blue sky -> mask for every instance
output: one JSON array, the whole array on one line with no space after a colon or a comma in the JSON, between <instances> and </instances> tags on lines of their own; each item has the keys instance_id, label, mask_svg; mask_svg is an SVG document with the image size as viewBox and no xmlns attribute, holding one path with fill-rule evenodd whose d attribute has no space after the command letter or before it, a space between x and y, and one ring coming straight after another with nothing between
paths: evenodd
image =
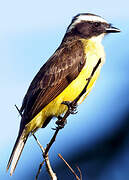
<instances>
[{"instance_id":1,"label":"blue sky","mask_svg":"<svg viewBox=\"0 0 129 180\"><path fill-rule=\"evenodd\" d=\"M0 143L0 151L3 155L2 159L3 163L2 168L2 176L5 179L10 179L8 175L5 175L5 166L8 159L18 131L20 119L17 112L14 107L16 103L20 108L22 100L30 82L43 63L49 58L58 46L73 16L81 12L91 12L100 15L114 25L122 30L121 34L114 34L107 36L103 42L106 52L107 61L103 69L100 77L91 95L87 98L87 102L81 105L79 109L79 115L70 118L77 122L75 122L74 127L86 128L87 144L89 143L88 137L94 141L94 136L92 137L90 133L92 128L95 130L96 138L102 133L108 133L115 125L116 121L108 121L104 127L103 118L106 112L114 117L119 113L122 117L123 110L128 106L129 98L128 90L129 88L129 84L126 78L128 73L129 64L128 60L129 54L128 48L129 40L129 36L128 32L129 26L129 3L127 0L121 1L86 1L82 0L78 1L69 0L61 1L33 1L35 0L27 1L4 0L0 2L0 47L1 51L0 56L0 61L1 73L0 80L1 84L0 93L1 122ZM43 143L48 141L50 129L54 124L50 124L48 129L38 131L38 135L44 139ZM76 131L73 128L72 122L70 120L69 125L63 136L67 137L69 131L76 135ZM26 149L22 159L23 163L27 161L28 153ZM83 120L81 127L77 120L78 118L81 119L87 118L87 123ZM96 117L99 117L100 124L99 129L96 129L97 122ZM111 103L116 103L116 108L111 107ZM15 178L16 180L20 169L18 169ZM122 123L117 121L118 126ZM45 132L45 137L41 134ZM61 142L61 137L59 137L59 142ZM69 150L70 148L70 139L69 141ZM33 147L33 139L31 144ZM96 109L93 114L93 109Z\"/></svg>"}]
</instances>

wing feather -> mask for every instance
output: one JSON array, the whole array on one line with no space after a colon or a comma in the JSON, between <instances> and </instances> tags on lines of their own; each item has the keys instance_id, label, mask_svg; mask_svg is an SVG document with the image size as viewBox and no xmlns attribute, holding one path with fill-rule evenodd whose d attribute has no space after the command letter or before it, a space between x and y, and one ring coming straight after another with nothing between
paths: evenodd
<instances>
[{"instance_id":1,"label":"wing feather","mask_svg":"<svg viewBox=\"0 0 129 180\"><path fill-rule=\"evenodd\" d=\"M82 41L77 40L76 41L68 43L64 45L59 47L52 57L44 64L38 73L33 80L26 94L21 108L21 112L23 112L23 115L25 120L24 124L26 124L30 121L48 104L54 99L72 82L78 75L82 69L85 63L85 59L84 54Z\"/></svg>"}]
</instances>

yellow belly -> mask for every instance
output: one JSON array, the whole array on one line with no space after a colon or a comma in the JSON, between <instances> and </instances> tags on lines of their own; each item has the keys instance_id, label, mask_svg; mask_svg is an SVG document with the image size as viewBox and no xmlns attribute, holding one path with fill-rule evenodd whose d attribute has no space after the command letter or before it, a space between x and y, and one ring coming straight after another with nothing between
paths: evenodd
<instances>
[{"instance_id":1,"label":"yellow belly","mask_svg":"<svg viewBox=\"0 0 129 180\"><path fill-rule=\"evenodd\" d=\"M87 82L86 78L90 77L92 71L95 66L100 58L102 58L102 62L96 71L89 84L87 88L87 92L81 97L78 103L79 104L84 100L91 90L95 82L99 75L101 67L102 67L104 60L105 55L104 53L103 46L90 42L89 44L85 41L83 41L86 54L86 64L76 79L59 95L52 101L38 114L26 125L27 131L27 132L31 132L37 130L37 129L42 127L47 117L52 116L58 116L62 114L67 110L67 107L68 106L60 104L64 101L73 101L81 92L85 86Z\"/></svg>"}]
</instances>

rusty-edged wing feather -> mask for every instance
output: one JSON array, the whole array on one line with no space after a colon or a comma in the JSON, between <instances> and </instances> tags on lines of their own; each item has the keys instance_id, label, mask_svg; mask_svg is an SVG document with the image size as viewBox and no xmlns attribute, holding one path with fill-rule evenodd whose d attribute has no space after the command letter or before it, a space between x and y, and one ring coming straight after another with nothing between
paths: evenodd
<instances>
[{"instance_id":1,"label":"rusty-edged wing feather","mask_svg":"<svg viewBox=\"0 0 129 180\"><path fill-rule=\"evenodd\" d=\"M23 122L23 126L31 121L42 109L54 99L78 76L84 65L86 60L85 61L83 46L82 42L78 40L74 40L73 42L64 43L64 44L60 46L54 54L42 67L31 83L29 88L26 94L21 108L21 113L23 110L23 115L25 122Z\"/></svg>"}]
</instances>

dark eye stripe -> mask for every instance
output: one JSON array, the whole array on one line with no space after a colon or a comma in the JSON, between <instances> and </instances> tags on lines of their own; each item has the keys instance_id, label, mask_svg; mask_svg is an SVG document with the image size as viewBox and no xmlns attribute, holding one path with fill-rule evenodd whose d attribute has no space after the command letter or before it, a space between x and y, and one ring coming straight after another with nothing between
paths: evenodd
<instances>
[{"instance_id":1,"label":"dark eye stripe","mask_svg":"<svg viewBox=\"0 0 129 180\"><path fill-rule=\"evenodd\" d=\"M101 23L100 22L96 22L94 23L95 27L97 27L101 25Z\"/></svg>"}]
</instances>

